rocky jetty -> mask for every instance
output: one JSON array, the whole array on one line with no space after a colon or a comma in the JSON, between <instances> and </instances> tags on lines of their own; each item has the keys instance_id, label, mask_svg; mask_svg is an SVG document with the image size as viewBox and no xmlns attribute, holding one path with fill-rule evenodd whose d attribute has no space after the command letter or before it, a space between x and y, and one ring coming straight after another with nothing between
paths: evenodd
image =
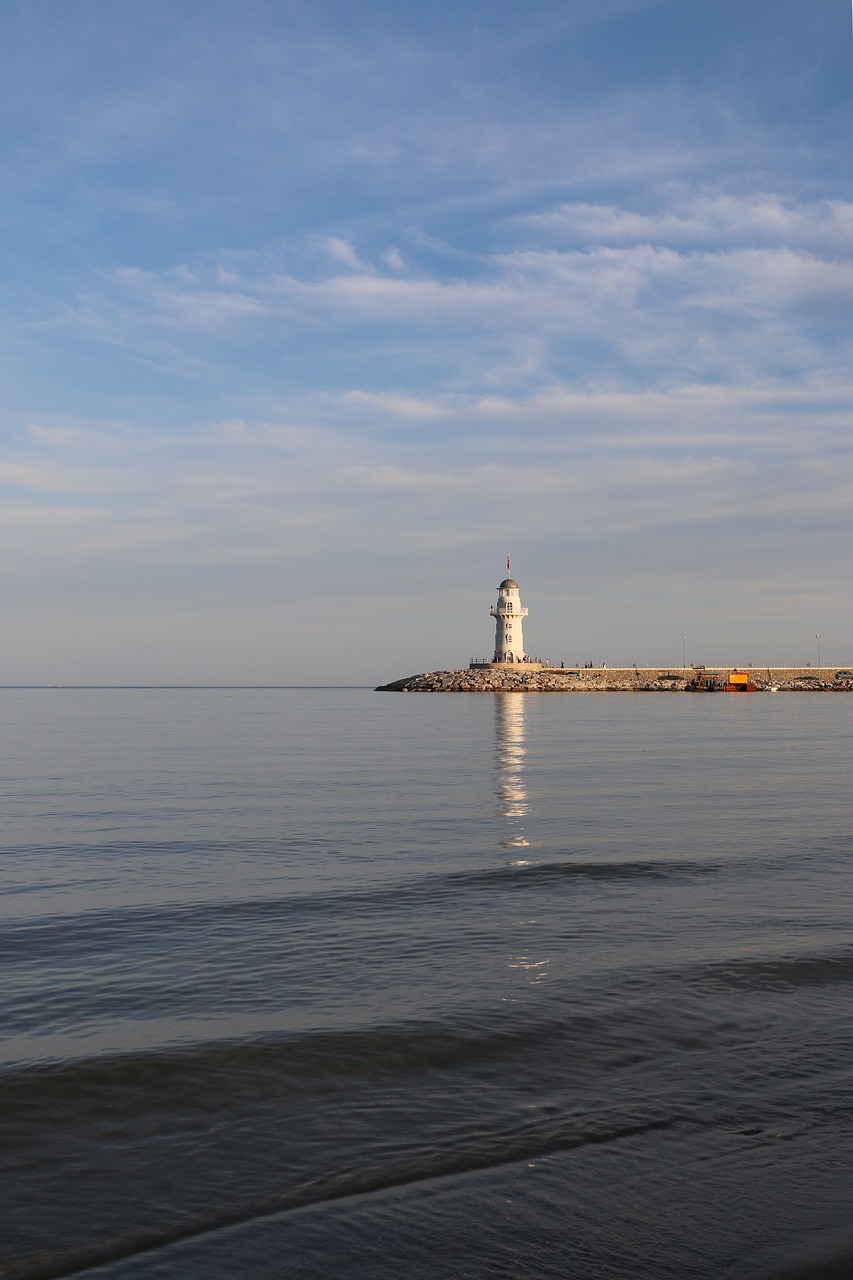
<instances>
[{"instance_id":1,"label":"rocky jetty","mask_svg":"<svg viewBox=\"0 0 853 1280\"><path fill-rule=\"evenodd\" d=\"M696 690L696 673L691 669L639 668L562 669L556 668L525 669L524 666L495 665L417 674L377 687L377 691L451 693L491 693L512 692L535 693L652 692L692 692ZM802 692L853 692L853 678L839 677L835 669L795 668L750 668L749 673L757 691Z\"/></svg>"}]
</instances>

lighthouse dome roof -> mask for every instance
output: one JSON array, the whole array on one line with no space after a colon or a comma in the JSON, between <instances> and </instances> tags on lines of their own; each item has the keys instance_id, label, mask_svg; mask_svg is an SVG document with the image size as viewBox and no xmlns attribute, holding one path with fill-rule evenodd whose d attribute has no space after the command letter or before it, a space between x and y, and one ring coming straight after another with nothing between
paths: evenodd
<instances>
[{"instance_id":1,"label":"lighthouse dome roof","mask_svg":"<svg viewBox=\"0 0 853 1280\"><path fill-rule=\"evenodd\" d=\"M501 582L499 589L509 588L518 589L518 584L515 580L511 578L507 578Z\"/></svg>"}]
</instances>

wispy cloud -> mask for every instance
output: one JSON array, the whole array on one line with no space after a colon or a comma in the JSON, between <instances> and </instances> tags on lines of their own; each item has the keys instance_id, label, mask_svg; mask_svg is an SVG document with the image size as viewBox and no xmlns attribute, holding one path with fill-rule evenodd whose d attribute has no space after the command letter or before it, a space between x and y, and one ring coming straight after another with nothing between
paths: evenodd
<instances>
[{"instance_id":1,"label":"wispy cloud","mask_svg":"<svg viewBox=\"0 0 853 1280\"><path fill-rule=\"evenodd\" d=\"M561 205L517 218L518 224L552 240L602 244L633 242L670 245L751 243L780 243L788 247L800 245L850 251L853 246L853 204L835 199L798 203L771 193L749 193L739 196L718 192L700 194L676 189L667 193L667 208L650 213L611 205L594 205L581 202Z\"/></svg>"},{"instance_id":2,"label":"wispy cloud","mask_svg":"<svg viewBox=\"0 0 853 1280\"><path fill-rule=\"evenodd\" d=\"M363 385L350 388L354 397L380 396L374 403L386 413L394 395L401 417L435 413L435 397L419 394L426 362L431 382L450 390L494 391L499 381L511 392L556 379L591 386L602 378L634 388L670 385L684 378L745 385L758 378L799 378L847 359L850 346L848 313L853 292L853 203L796 203L773 197L701 196L683 210L648 214L621 207L566 206L494 226L493 240L513 235L516 245L457 255L449 262L405 264L358 251L353 239L338 237L326 241L329 256L348 270L301 275L282 271L267 253L260 260L177 267L159 273L126 266L115 273L108 289L84 298L68 322L153 356L165 341L186 350L188 366L208 335L239 344L224 357L231 360L249 335L263 332L265 344L283 348L304 343L307 332L323 333L334 367L360 351ZM567 229L582 243L560 247L554 229ZM270 392L276 382L274 362L263 373Z\"/></svg>"}]
</instances>

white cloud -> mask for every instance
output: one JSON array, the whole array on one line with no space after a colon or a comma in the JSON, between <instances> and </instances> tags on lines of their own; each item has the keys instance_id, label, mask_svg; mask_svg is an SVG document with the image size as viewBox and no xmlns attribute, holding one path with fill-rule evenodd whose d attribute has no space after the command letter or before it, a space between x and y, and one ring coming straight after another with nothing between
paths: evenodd
<instances>
[{"instance_id":1,"label":"white cloud","mask_svg":"<svg viewBox=\"0 0 853 1280\"><path fill-rule=\"evenodd\" d=\"M466 392L492 398L556 380L590 386L604 380L632 387L670 386L686 379L744 385L770 377L799 379L848 359L850 324L840 321L853 297L853 205L841 201L800 203L767 194L739 198L719 192L684 198L671 209L652 214L615 206L567 205L510 223L516 244L456 256L452 272L429 251L418 265L407 266L396 251L377 253L378 267L368 267L350 237L326 237L324 248L347 272L284 271L269 254L159 272L130 267L115 272L110 290L86 297L69 321L106 341L199 378L209 377L209 359L199 359L206 338L224 343L225 359L234 359L253 333L284 349L321 333L333 365L358 357L366 385L352 389L363 405L414 420L444 414L441 397ZM430 394L418 390L419 367L430 364ZM578 244L555 244L554 228L570 229Z\"/></svg>"},{"instance_id":2,"label":"white cloud","mask_svg":"<svg viewBox=\"0 0 853 1280\"><path fill-rule=\"evenodd\" d=\"M365 265L355 251L350 241L340 237L328 237L323 242L324 247L331 258L357 271L365 271Z\"/></svg>"},{"instance_id":3,"label":"white cloud","mask_svg":"<svg viewBox=\"0 0 853 1280\"><path fill-rule=\"evenodd\" d=\"M551 240L566 240L595 245L634 242L681 246L689 244L778 243L838 249L845 252L853 249L853 202L828 200L800 203L769 193L752 193L740 196L717 192L680 195L670 191L664 210L650 213L611 205L596 205L584 202L567 203L536 213L521 216L514 221L522 228Z\"/></svg>"},{"instance_id":4,"label":"white cloud","mask_svg":"<svg viewBox=\"0 0 853 1280\"><path fill-rule=\"evenodd\" d=\"M405 263L399 249L395 247L391 247L382 254L382 261L392 270L396 272L403 273L406 269Z\"/></svg>"},{"instance_id":5,"label":"white cloud","mask_svg":"<svg viewBox=\"0 0 853 1280\"><path fill-rule=\"evenodd\" d=\"M447 417L452 411L450 406L437 400L391 392L368 392L360 390L352 390L345 393L344 400L351 405L385 415L391 415L399 419L421 421L428 421Z\"/></svg>"}]
</instances>

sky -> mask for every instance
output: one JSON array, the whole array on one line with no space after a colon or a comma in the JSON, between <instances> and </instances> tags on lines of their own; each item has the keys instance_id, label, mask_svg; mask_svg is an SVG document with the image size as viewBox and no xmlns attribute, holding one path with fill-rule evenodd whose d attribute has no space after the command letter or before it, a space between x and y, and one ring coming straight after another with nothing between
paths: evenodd
<instances>
[{"instance_id":1,"label":"sky","mask_svg":"<svg viewBox=\"0 0 853 1280\"><path fill-rule=\"evenodd\" d=\"M0 684L373 684L491 656L495 627L488 614L509 553L522 593L527 651L554 661L660 664L803 663L853 664L853 38L849 0L442 0L181 0L6 0L0 11L0 256L0 567L3 597Z\"/></svg>"}]
</instances>

